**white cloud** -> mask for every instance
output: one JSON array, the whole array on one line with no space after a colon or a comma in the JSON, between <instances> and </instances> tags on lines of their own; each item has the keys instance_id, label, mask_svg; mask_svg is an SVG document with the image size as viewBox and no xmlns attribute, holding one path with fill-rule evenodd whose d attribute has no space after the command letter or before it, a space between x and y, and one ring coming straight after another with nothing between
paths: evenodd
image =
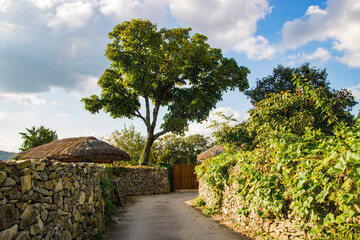
<instances>
[{"instance_id":1,"label":"white cloud","mask_svg":"<svg viewBox=\"0 0 360 240\"><path fill-rule=\"evenodd\" d=\"M6 118L7 114L6 112L0 112L0 121Z\"/></svg>"},{"instance_id":2,"label":"white cloud","mask_svg":"<svg viewBox=\"0 0 360 240\"><path fill-rule=\"evenodd\" d=\"M326 11L322 9L319 8L319 6L315 6L313 5L309 7L306 12L306 15L316 15L314 14L326 15Z\"/></svg>"},{"instance_id":3,"label":"white cloud","mask_svg":"<svg viewBox=\"0 0 360 240\"><path fill-rule=\"evenodd\" d=\"M282 31L284 45L289 48L296 48L305 44L311 41L323 41L328 40L332 41L334 50L343 52L345 55L336 59L352 67L360 67L360 46L359 42L360 36L360 5L358 0L345 0L341 1L333 0L327 0L327 6L325 9L321 9L317 6L310 6L303 18L299 18L284 24Z\"/></svg>"},{"instance_id":4,"label":"white cloud","mask_svg":"<svg viewBox=\"0 0 360 240\"><path fill-rule=\"evenodd\" d=\"M52 27L53 28L57 28L63 25L76 28L77 27L81 27L85 25L92 15L93 13L93 7L94 7L93 3L89 2L68 2L70 3L65 3L61 5L56 8L56 14L52 16L50 22L49 20L48 26Z\"/></svg>"},{"instance_id":5,"label":"white cloud","mask_svg":"<svg viewBox=\"0 0 360 240\"><path fill-rule=\"evenodd\" d=\"M18 94L12 93L0 93L0 102L7 103L13 101L14 101L21 104L32 105L41 105L46 104L46 101L43 99L39 99L36 94L32 93L22 93Z\"/></svg>"},{"instance_id":6,"label":"white cloud","mask_svg":"<svg viewBox=\"0 0 360 240\"><path fill-rule=\"evenodd\" d=\"M98 3L101 7L101 12L106 15L113 15L118 17L121 21L129 20L135 18L149 19L150 20L156 22L160 25L164 23L166 18L168 14L168 6L169 0L102 0Z\"/></svg>"},{"instance_id":7,"label":"white cloud","mask_svg":"<svg viewBox=\"0 0 360 240\"><path fill-rule=\"evenodd\" d=\"M12 0L0 0L0 12L6 12L10 6Z\"/></svg>"},{"instance_id":8,"label":"white cloud","mask_svg":"<svg viewBox=\"0 0 360 240\"><path fill-rule=\"evenodd\" d=\"M360 84L357 85L349 88L347 89L350 90L355 98L356 100L360 100Z\"/></svg>"},{"instance_id":9,"label":"white cloud","mask_svg":"<svg viewBox=\"0 0 360 240\"><path fill-rule=\"evenodd\" d=\"M266 58L271 58L275 52L274 47L269 46L269 42L262 36L254 36L257 30L257 22L271 12L271 8L267 0L255 0L251 1L245 0L211 0L213 1L204 0L196 1L190 0L174 1L170 1L169 8L172 15L175 18L184 26L190 26L197 32L203 33L209 38L209 42L217 47L225 49L233 49L239 52L245 52L251 58L255 58L259 59Z\"/></svg>"},{"instance_id":10,"label":"white cloud","mask_svg":"<svg viewBox=\"0 0 360 240\"><path fill-rule=\"evenodd\" d=\"M324 62L328 61L331 57L331 55L329 51L328 50L321 47L318 47L313 53L308 55L304 55L304 61L306 61L318 59L321 61L319 62Z\"/></svg>"},{"instance_id":11,"label":"white cloud","mask_svg":"<svg viewBox=\"0 0 360 240\"><path fill-rule=\"evenodd\" d=\"M47 9L52 7L58 2L62 2L65 0L30 0L30 2L31 2L36 6L41 9Z\"/></svg>"},{"instance_id":12,"label":"white cloud","mask_svg":"<svg viewBox=\"0 0 360 240\"><path fill-rule=\"evenodd\" d=\"M254 37L249 37L238 43L234 46L234 50L238 51L239 52L245 52L249 58L254 59L272 59L275 54L277 50L275 47L270 45L268 41L268 40L261 36L258 36Z\"/></svg>"},{"instance_id":13,"label":"white cloud","mask_svg":"<svg viewBox=\"0 0 360 240\"><path fill-rule=\"evenodd\" d=\"M203 135L207 137L207 136L211 136L211 135L214 131L213 129L209 128L213 121L216 121L220 123L225 121L224 120L224 119L216 113L220 113L220 112L226 116L231 116L239 122L242 122L248 119L248 117L249 117L247 113L242 113L233 109L229 107L219 107L211 112L209 115L208 119L200 123L194 123L190 124L187 133L186 131L186 135L202 134ZM235 122L232 123L235 124Z\"/></svg>"}]
</instances>

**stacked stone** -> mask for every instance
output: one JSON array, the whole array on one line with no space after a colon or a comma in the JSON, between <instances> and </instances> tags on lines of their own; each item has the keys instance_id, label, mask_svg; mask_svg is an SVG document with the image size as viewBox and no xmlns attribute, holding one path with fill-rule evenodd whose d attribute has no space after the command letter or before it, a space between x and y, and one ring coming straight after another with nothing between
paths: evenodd
<instances>
[{"instance_id":1,"label":"stacked stone","mask_svg":"<svg viewBox=\"0 0 360 240\"><path fill-rule=\"evenodd\" d=\"M148 167L114 167L113 176L112 176L118 183L119 190L122 195L141 195L156 194L167 193L170 191L167 168L157 167L152 168Z\"/></svg>"},{"instance_id":2,"label":"stacked stone","mask_svg":"<svg viewBox=\"0 0 360 240\"><path fill-rule=\"evenodd\" d=\"M45 159L43 160L27 160L0 162L0 239L92 239L104 230L104 204L99 185L100 179L103 175L103 169L94 164L86 163L72 163L68 164Z\"/></svg>"},{"instance_id":3,"label":"stacked stone","mask_svg":"<svg viewBox=\"0 0 360 240\"><path fill-rule=\"evenodd\" d=\"M242 229L242 231L252 235L256 232L263 231L275 239L284 240L290 240L288 239L296 240L305 239L309 237L304 231L299 228L305 223L298 217L289 215L287 219L261 219L256 212L252 212L249 216L239 216L238 212L241 208L236 192L237 187L235 182L230 185L231 186L225 184L222 194L221 214L235 223ZM206 185L205 181L201 178L199 181L199 194L206 202L210 206L215 201L212 188ZM264 239L260 236L253 236L254 239Z\"/></svg>"}]
</instances>

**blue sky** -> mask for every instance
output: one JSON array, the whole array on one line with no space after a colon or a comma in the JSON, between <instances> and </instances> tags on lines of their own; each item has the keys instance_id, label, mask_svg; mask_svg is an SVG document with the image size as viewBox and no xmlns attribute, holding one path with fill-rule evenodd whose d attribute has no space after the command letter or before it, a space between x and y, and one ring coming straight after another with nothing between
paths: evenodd
<instances>
[{"instance_id":1,"label":"blue sky","mask_svg":"<svg viewBox=\"0 0 360 240\"><path fill-rule=\"evenodd\" d=\"M295 67L307 62L312 66L322 69L326 67L331 85L334 89L349 88L360 101L360 1L354 0L297 1L293 0L84 0L0 0L0 150L15 151L23 144L19 133L30 127L43 125L57 131L59 138L94 135L99 138L108 135L116 129L121 129L126 125L134 124L137 130L146 133L143 124L140 120L113 119L103 113L92 115L84 109L81 98L100 93L96 83L109 63L104 56L106 45L109 41L107 35L115 25L133 18L149 19L160 27L192 27L193 33L198 32L208 36L211 46L221 48L225 56L235 58L239 64L247 67L252 71L248 78L251 88L255 85L256 79L269 75L278 64ZM229 92L224 95L224 100L218 104L216 110L233 115L240 120L245 120L247 116L246 111L252 107L249 100L240 92ZM201 124L194 123L189 126L189 132L209 134L211 130L206 128L208 121ZM353 113L357 115L360 106L355 106ZM217 118L211 113L209 121Z\"/></svg>"}]
</instances>

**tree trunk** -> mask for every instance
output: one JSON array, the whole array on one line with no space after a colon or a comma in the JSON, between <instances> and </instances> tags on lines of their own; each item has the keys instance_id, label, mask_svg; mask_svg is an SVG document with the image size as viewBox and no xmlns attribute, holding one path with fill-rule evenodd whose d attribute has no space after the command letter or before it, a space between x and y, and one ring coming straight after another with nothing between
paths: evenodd
<instances>
[{"instance_id":1,"label":"tree trunk","mask_svg":"<svg viewBox=\"0 0 360 240\"><path fill-rule=\"evenodd\" d=\"M144 149L139 161L141 166L147 166L149 161L151 148L155 140L154 135L149 133L148 132L148 136L145 144Z\"/></svg>"}]
</instances>

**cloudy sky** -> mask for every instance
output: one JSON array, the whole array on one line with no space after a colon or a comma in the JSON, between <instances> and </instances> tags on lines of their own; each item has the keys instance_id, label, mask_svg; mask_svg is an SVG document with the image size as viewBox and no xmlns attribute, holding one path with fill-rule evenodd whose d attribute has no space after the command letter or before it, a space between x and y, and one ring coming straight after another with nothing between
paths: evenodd
<instances>
[{"instance_id":1,"label":"cloudy sky","mask_svg":"<svg viewBox=\"0 0 360 240\"><path fill-rule=\"evenodd\" d=\"M360 0L309 0L305 1L289 0L103 0L0 0L0 150L15 151L23 144L19 133L30 127L43 125L57 131L59 138L93 135L97 137L105 136L117 129L122 129L125 125L135 124L137 131L145 131L144 126L140 120L112 119L103 113L92 115L84 109L80 99L99 92L96 83L109 63L104 56L106 45L109 41L107 35L116 24L135 18L149 19L159 27L192 27L193 33L198 32L208 36L211 46L221 48L225 56L235 58L239 64L248 67L251 71L249 78L250 86L254 86L257 78L268 76L278 64L296 67L306 62L318 68L326 68L331 86L336 89L349 88L360 101ZM231 92L224 95L224 100L217 105L218 109L241 120L246 119L246 111L251 108L250 101L240 92ZM204 129L204 125L194 124L189 127L192 133L204 132L209 133L209 129ZM359 111L359 105L354 108L354 115Z\"/></svg>"}]
</instances>

